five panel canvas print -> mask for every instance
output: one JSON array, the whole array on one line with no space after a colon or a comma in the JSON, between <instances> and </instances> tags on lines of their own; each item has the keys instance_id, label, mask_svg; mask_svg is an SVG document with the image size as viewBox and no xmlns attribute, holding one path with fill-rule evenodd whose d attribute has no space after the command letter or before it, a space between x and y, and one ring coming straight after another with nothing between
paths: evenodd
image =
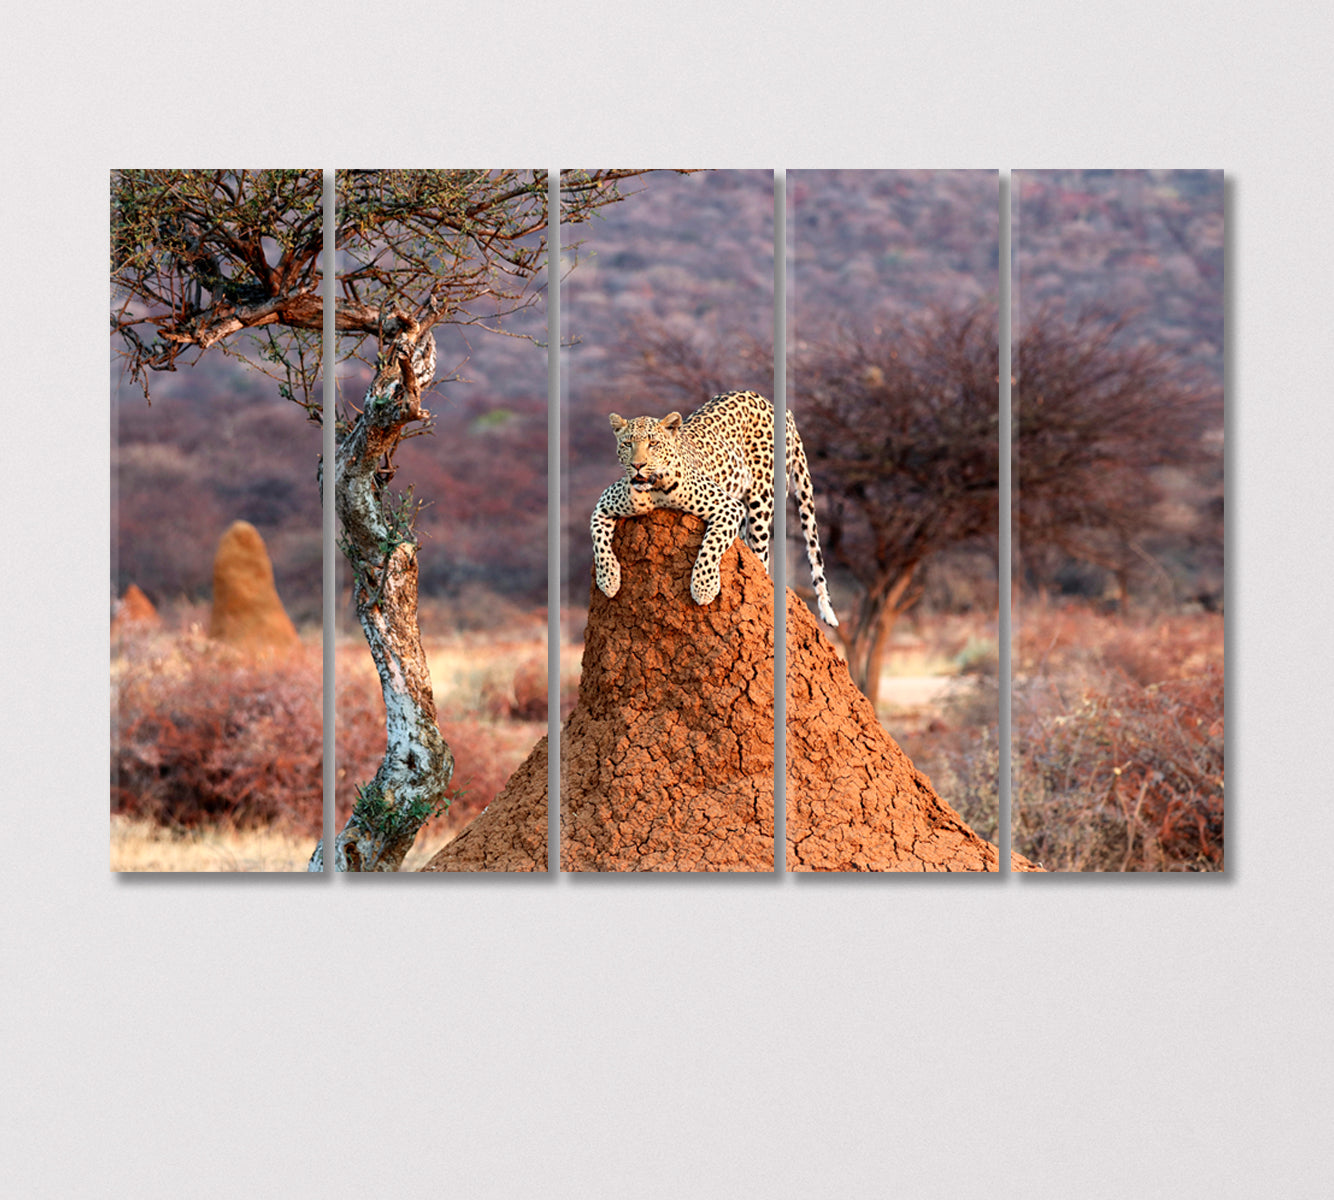
<instances>
[{"instance_id":1,"label":"five panel canvas print","mask_svg":"<svg viewBox=\"0 0 1334 1200\"><path fill-rule=\"evenodd\" d=\"M338 170L327 215L321 171L115 171L112 182L112 870L547 872L551 769L559 778L559 869L574 872L929 872L997 872L1005 832L1013 871L1215 871L1223 869L1222 550L1222 174L1210 171L1023 171L1012 175L1011 263L999 263L1003 188L997 171L798 170L766 170ZM783 822L775 822L775 588L780 563L787 581ZM331 678L321 675L321 566L337 560ZM559 378L559 512L548 511L548 389ZM784 248L784 376L774 380L775 244ZM559 649L548 655L549 535L559 532ZM323 796L321 701L335 697L333 792ZM1002 265L1011 288L1010 380L1002 381ZM1002 462L1004 394L1012 396L1011 463ZM336 519L331 546L320 537L322 488ZM321 842L325 801L333 806L335 841ZM1013 571L997 562L1004 535L1013 537ZM786 511L786 545L772 538L775 512ZM545 734L560 720L559 764ZM327 302L337 335L321 344ZM326 290L325 233L335 252Z\"/></svg>"}]
</instances>

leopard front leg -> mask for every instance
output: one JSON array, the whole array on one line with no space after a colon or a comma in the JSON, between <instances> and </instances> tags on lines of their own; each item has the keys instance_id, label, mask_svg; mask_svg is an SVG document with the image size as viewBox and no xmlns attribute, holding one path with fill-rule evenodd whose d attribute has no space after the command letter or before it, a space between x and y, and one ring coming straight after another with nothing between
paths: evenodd
<instances>
[{"instance_id":1,"label":"leopard front leg","mask_svg":"<svg viewBox=\"0 0 1334 1200\"><path fill-rule=\"evenodd\" d=\"M705 518L708 522L702 545L692 570L691 595L696 604L707 605L716 598L720 590L720 564L722 556L739 534L746 509L742 502L711 482L700 481L699 494L686 510Z\"/></svg>"},{"instance_id":2,"label":"leopard front leg","mask_svg":"<svg viewBox=\"0 0 1334 1200\"><path fill-rule=\"evenodd\" d=\"M590 523L593 544L597 586L609 598L614 597L619 590L621 579L620 565L613 552L612 541L617 518L638 515L651 509L653 505L647 493L633 490L624 476L606 489L594 509Z\"/></svg>"}]
</instances>

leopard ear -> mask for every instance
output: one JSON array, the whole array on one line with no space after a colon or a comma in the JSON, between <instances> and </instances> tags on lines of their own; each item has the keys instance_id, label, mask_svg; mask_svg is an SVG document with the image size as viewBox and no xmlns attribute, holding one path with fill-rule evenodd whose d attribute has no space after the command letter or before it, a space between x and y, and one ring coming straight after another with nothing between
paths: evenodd
<instances>
[{"instance_id":1,"label":"leopard ear","mask_svg":"<svg viewBox=\"0 0 1334 1200\"><path fill-rule=\"evenodd\" d=\"M618 432L629 423L618 414L612 412L609 416L610 425L613 431Z\"/></svg>"},{"instance_id":2,"label":"leopard ear","mask_svg":"<svg viewBox=\"0 0 1334 1200\"><path fill-rule=\"evenodd\" d=\"M671 412L659 422L662 428L669 431L676 429L682 424L682 415L678 412Z\"/></svg>"}]
</instances>

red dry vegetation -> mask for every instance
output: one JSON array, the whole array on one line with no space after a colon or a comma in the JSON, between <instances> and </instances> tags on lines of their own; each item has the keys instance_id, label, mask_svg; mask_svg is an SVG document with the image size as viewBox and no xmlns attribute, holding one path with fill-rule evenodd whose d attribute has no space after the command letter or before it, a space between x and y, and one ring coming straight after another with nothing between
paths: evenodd
<instances>
[{"instance_id":1,"label":"red dry vegetation","mask_svg":"<svg viewBox=\"0 0 1334 1200\"><path fill-rule=\"evenodd\" d=\"M193 826L226 821L240 828L276 825L318 833L322 822L321 666L318 651L303 646L288 654L257 658L200 637L144 633L121 638L113 671L113 723L111 745L111 811L146 817L165 825Z\"/></svg>"},{"instance_id":2,"label":"red dry vegetation","mask_svg":"<svg viewBox=\"0 0 1334 1200\"><path fill-rule=\"evenodd\" d=\"M1034 604L1020 609L1016 658L1014 848L1055 870L1222 870L1224 859L1224 689L1222 617L1209 614L1178 615L1138 621L1105 616L1080 608L1049 608Z\"/></svg>"},{"instance_id":3,"label":"red dry vegetation","mask_svg":"<svg viewBox=\"0 0 1334 1200\"><path fill-rule=\"evenodd\" d=\"M318 838L322 823L322 671L318 649L304 647L291 654L257 658L197 635L134 630L116 639L111 767L111 810L172 826L230 825L239 828L278 826ZM456 760L449 812L425 827L422 838L444 837L483 811L545 730L545 722L489 720L462 714L439 722ZM357 792L375 773L385 748L384 708L377 680L367 673L340 674L337 691L336 821L346 821Z\"/></svg>"}]
</instances>

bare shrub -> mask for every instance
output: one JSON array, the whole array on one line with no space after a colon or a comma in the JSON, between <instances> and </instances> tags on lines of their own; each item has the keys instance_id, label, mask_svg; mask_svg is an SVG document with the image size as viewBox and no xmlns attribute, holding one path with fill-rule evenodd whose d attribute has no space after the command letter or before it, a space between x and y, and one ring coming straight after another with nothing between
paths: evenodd
<instances>
[{"instance_id":1,"label":"bare shrub","mask_svg":"<svg viewBox=\"0 0 1334 1200\"><path fill-rule=\"evenodd\" d=\"M1015 849L1055 870L1221 870L1224 858L1224 687L1221 618L1209 615L1177 616L1139 624L1113 619L1082 609L1039 609L1020 628L1014 710L1015 780L1013 807Z\"/></svg>"},{"instance_id":2,"label":"bare shrub","mask_svg":"<svg viewBox=\"0 0 1334 1200\"><path fill-rule=\"evenodd\" d=\"M184 827L224 822L239 829L276 825L318 831L322 821L322 745L321 676L318 656L300 652L259 660L196 636L154 635L122 639L112 681L116 691L111 748L111 811Z\"/></svg>"},{"instance_id":3,"label":"bare shrub","mask_svg":"<svg viewBox=\"0 0 1334 1200\"><path fill-rule=\"evenodd\" d=\"M1000 761L999 746L994 720L990 723L965 729L945 728L938 737L928 737L930 758L919 759L919 766L927 774L935 788L977 833L988 841L997 842L999 835L999 791Z\"/></svg>"}]
</instances>

